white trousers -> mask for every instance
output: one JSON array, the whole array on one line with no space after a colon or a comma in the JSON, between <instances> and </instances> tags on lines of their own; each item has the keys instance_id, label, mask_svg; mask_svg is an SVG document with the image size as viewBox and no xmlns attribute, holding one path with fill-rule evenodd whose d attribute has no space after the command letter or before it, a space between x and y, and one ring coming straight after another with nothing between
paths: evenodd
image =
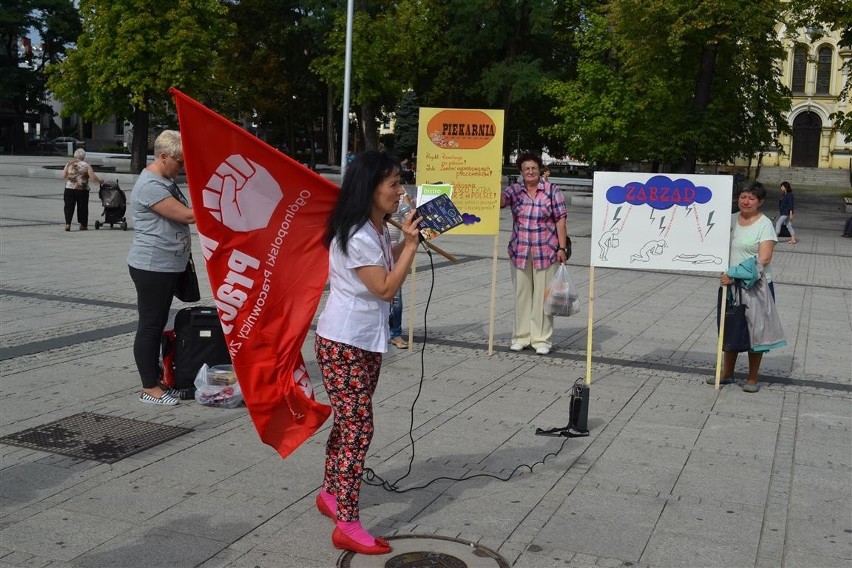
<instances>
[{"instance_id":1,"label":"white trousers","mask_svg":"<svg viewBox=\"0 0 852 568\"><path fill-rule=\"evenodd\" d=\"M528 258L525 270L519 269L512 264L511 271L515 294L515 316L512 343L519 343L523 345L530 345L535 349L542 347L550 348L553 329L553 317L544 314L544 307L545 293L550 286L558 267L558 262L545 269L537 270L532 269L532 260Z\"/></svg>"}]
</instances>

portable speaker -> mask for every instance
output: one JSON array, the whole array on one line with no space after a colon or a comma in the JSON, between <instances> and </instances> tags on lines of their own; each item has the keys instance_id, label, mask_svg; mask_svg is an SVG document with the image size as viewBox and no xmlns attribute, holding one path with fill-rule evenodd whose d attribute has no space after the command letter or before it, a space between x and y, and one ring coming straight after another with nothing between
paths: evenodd
<instances>
[{"instance_id":1,"label":"portable speaker","mask_svg":"<svg viewBox=\"0 0 852 568\"><path fill-rule=\"evenodd\" d=\"M569 402L569 421L567 429L569 437L589 436L588 424L589 396L589 387L585 385L584 379L580 378L575 382Z\"/></svg>"}]
</instances>

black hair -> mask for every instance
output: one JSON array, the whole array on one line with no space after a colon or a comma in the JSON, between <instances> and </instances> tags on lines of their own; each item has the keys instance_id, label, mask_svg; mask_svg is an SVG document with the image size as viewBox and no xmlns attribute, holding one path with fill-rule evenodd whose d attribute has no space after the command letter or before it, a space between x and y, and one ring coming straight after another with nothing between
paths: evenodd
<instances>
[{"instance_id":1,"label":"black hair","mask_svg":"<svg viewBox=\"0 0 852 568\"><path fill-rule=\"evenodd\" d=\"M543 164L542 160L539 155L527 152L520 154L516 161L516 166L520 173L522 170L522 164L528 161L534 161L538 166L541 171Z\"/></svg>"},{"instance_id":2,"label":"black hair","mask_svg":"<svg viewBox=\"0 0 852 568\"><path fill-rule=\"evenodd\" d=\"M743 188L738 192L738 196L742 193L747 192L752 194L759 200L765 200L767 193L765 188L762 183L756 181Z\"/></svg>"},{"instance_id":3,"label":"black hair","mask_svg":"<svg viewBox=\"0 0 852 568\"><path fill-rule=\"evenodd\" d=\"M782 181L780 185L789 193L792 193L793 191L789 182L787 181Z\"/></svg>"},{"instance_id":4,"label":"black hair","mask_svg":"<svg viewBox=\"0 0 852 568\"><path fill-rule=\"evenodd\" d=\"M353 231L361 228L368 221L372 208L374 191L385 179L402 169L398 159L384 151L370 150L358 154L347 167L337 202L329 219L325 237L325 244L329 247L335 236L342 252L347 255L348 241Z\"/></svg>"}]
</instances>

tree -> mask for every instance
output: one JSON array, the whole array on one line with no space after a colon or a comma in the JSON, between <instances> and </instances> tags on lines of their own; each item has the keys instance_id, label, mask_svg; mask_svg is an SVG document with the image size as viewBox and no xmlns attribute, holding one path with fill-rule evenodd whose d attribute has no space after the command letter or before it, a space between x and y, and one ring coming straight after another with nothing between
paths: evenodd
<instances>
[{"instance_id":1,"label":"tree","mask_svg":"<svg viewBox=\"0 0 852 568\"><path fill-rule=\"evenodd\" d=\"M421 3L415 0L403 0L399 2L388 0L357 0L352 24L353 32L351 89L351 99L358 117L365 148L373 149L378 147L378 119L383 108L392 108L410 85L410 70L421 50L412 39L412 32L408 23L416 19ZM333 14L333 27L328 36L328 50L312 63L311 68L341 96L345 90L343 85L345 61L346 12L342 9Z\"/></svg>"},{"instance_id":2,"label":"tree","mask_svg":"<svg viewBox=\"0 0 852 568\"><path fill-rule=\"evenodd\" d=\"M413 86L424 105L444 107L495 108L505 110L505 126L504 153L507 157L515 149L539 151L545 147L560 151L561 143L545 128L557 122L551 111L555 104L543 87L548 81L554 79L565 80L574 76L576 65L575 47L571 40L579 23L579 0L556 2L545 0L448 0L432 8L435 24L428 43L431 54L417 65L420 71Z\"/></svg>"},{"instance_id":3,"label":"tree","mask_svg":"<svg viewBox=\"0 0 852 568\"><path fill-rule=\"evenodd\" d=\"M111 114L121 118L132 117L134 137L131 152L131 169L136 173L146 166L149 118L152 114L165 116L172 100L167 90L173 86L202 101L207 94L216 92L223 86L212 72L219 55L231 36L231 28L227 21L225 7L215 0L80 0L80 10L83 20L83 32L65 60L49 68L48 87L64 105L63 113L76 113L89 120L106 120Z\"/></svg>"},{"instance_id":4,"label":"tree","mask_svg":"<svg viewBox=\"0 0 852 568\"><path fill-rule=\"evenodd\" d=\"M265 139L279 146L286 145L289 152L311 162L315 161L314 150L314 131L316 125L321 124L325 107L326 87L309 68L323 42L323 12L315 13L310 2L295 0L243 0L229 6L228 16L235 27L235 34L230 47L224 55L217 75L227 75L231 90L217 108L227 108L234 115L252 115L252 121L258 124ZM299 141L309 141L308 151L310 156L296 155L305 148Z\"/></svg>"},{"instance_id":5,"label":"tree","mask_svg":"<svg viewBox=\"0 0 852 568\"><path fill-rule=\"evenodd\" d=\"M649 159L651 147L636 144L634 139L638 120L635 116L643 103L623 79L622 65L616 56L615 46L609 23L604 13L590 9L585 15L584 22L576 41L580 54L576 78L569 81L548 80L544 90L557 101L553 112L562 119L556 124L548 128L549 132L563 140L568 154L588 162L603 166L607 169L617 169L617 164L624 159L640 160Z\"/></svg>"},{"instance_id":6,"label":"tree","mask_svg":"<svg viewBox=\"0 0 852 568\"><path fill-rule=\"evenodd\" d=\"M401 100L396 108L396 119L394 131L395 139L395 147L400 158L409 158L416 155L418 141L419 121L419 107L417 95L412 89L404 93Z\"/></svg>"},{"instance_id":7,"label":"tree","mask_svg":"<svg viewBox=\"0 0 852 568\"><path fill-rule=\"evenodd\" d=\"M789 92L781 83L777 61L784 55L775 31L784 11L784 1L741 2L737 0L699 0L686 5L676 0L610 0L588 14L588 23L579 39L582 53L577 80L551 84L548 89L559 102L558 112L563 121L557 130L565 137L570 151L611 168L626 160L667 164L677 171L695 172L696 161L727 162L739 156L749 156L775 141L779 132L787 132L786 113L789 109Z\"/></svg>"},{"instance_id":8,"label":"tree","mask_svg":"<svg viewBox=\"0 0 852 568\"><path fill-rule=\"evenodd\" d=\"M368 149L376 145L376 118L399 104L405 92L414 90L423 106L483 108L500 108L506 111L506 129L513 134L505 139L507 155L521 139L525 148L559 147L559 140L542 134L542 127L556 121L549 109L554 105L541 88L545 78L567 78L574 70L573 46L563 40L571 35L578 19L577 12L569 9L579 1L555 2L547 0L358 0L353 23L352 102ZM346 16L338 0L333 5L333 24L326 37L326 51L310 65L339 97L343 90Z\"/></svg>"},{"instance_id":9,"label":"tree","mask_svg":"<svg viewBox=\"0 0 852 568\"><path fill-rule=\"evenodd\" d=\"M8 114L4 122L8 127L8 134L4 137L3 144L15 149L23 150L25 143L23 126L29 116L35 116L51 111L47 101L45 66L60 60L68 43L76 39L80 32L80 18L71 0L5 0L0 6L0 34L3 44L0 54L0 111ZM41 39L42 44L34 49L30 43L29 50L19 50L18 42L25 38L31 43L33 35Z\"/></svg>"}]
</instances>

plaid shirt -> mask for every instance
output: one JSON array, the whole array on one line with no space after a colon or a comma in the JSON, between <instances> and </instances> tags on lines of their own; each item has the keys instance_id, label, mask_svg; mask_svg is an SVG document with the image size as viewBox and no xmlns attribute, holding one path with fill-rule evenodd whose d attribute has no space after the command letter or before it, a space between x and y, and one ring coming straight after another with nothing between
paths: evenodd
<instances>
[{"instance_id":1,"label":"plaid shirt","mask_svg":"<svg viewBox=\"0 0 852 568\"><path fill-rule=\"evenodd\" d=\"M525 270L528 257L532 256L534 270L546 269L557 261L558 237L556 230L556 221L568 216L563 195L556 186L546 182L539 182L534 199L531 199L524 186L516 183L504 189L502 194L507 206L511 207L513 218L513 229L508 248L509 258L518 269Z\"/></svg>"}]
</instances>

